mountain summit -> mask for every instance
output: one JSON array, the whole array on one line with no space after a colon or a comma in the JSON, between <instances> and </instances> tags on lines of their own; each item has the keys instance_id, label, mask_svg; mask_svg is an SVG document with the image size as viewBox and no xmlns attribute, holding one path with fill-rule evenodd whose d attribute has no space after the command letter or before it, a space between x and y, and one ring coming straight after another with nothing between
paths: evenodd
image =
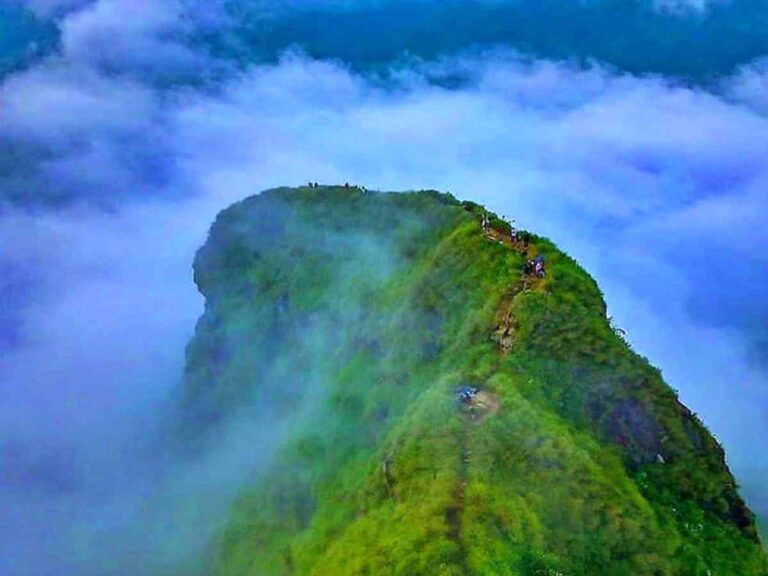
<instances>
[{"instance_id":1,"label":"mountain summit","mask_svg":"<svg viewBox=\"0 0 768 576\"><path fill-rule=\"evenodd\" d=\"M548 240L511 227L479 205L436 192L371 193L360 187L313 186L268 190L221 212L195 260L195 280L207 303L188 348L186 374L180 400L184 437L208 442L233 417L264 423L264 437L280 436L279 448L238 499L221 537L211 571L217 575L595 576L765 576L766 562L752 516L739 495L720 446L650 364L633 351L608 318L602 294L592 278Z\"/></svg>"}]
</instances>

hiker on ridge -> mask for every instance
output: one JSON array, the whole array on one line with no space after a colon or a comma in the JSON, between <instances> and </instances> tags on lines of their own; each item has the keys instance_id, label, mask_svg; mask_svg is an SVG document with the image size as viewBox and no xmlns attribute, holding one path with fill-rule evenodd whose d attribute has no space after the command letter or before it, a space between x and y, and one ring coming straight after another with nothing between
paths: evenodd
<instances>
[{"instance_id":1,"label":"hiker on ridge","mask_svg":"<svg viewBox=\"0 0 768 576\"><path fill-rule=\"evenodd\" d=\"M519 233L515 226L515 220L512 220L510 224L510 239L512 242L516 242L518 238Z\"/></svg>"},{"instance_id":2,"label":"hiker on ridge","mask_svg":"<svg viewBox=\"0 0 768 576\"><path fill-rule=\"evenodd\" d=\"M529 259L528 259L524 267L523 271L524 275L530 275L534 273L535 268L535 264L533 260Z\"/></svg>"}]
</instances>

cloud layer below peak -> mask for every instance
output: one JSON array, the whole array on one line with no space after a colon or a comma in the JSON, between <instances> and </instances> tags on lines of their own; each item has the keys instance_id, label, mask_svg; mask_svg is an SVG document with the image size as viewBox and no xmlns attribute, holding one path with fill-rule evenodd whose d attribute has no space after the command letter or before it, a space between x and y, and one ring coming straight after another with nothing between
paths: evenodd
<instances>
[{"instance_id":1,"label":"cloud layer below peak","mask_svg":"<svg viewBox=\"0 0 768 576\"><path fill-rule=\"evenodd\" d=\"M762 64L747 66L712 89L692 88L662 77L638 77L600 67L526 58L502 49L428 61L417 60L381 75L361 74L340 63L318 60L296 51L284 53L276 63L248 66L238 71L181 41L190 30L169 3L145 0L146 18L131 21L136 2L104 0L62 19L61 51L3 80L0 105L6 119L0 126L0 245L14 248L0 253L0 337L0 435L18 463L19 476L0 476L0 501L24 527L0 533L0 571L16 576L46 573L105 574L109 554L131 556L131 567L145 562L159 572L188 559L174 553L158 560L158 550L183 550L187 541L199 552L210 533L188 532L166 545L156 529L184 518L184 503L200 494L209 472L223 468L222 493L231 495L255 464L236 443L220 458L212 454L179 486L141 442L180 377L183 349L202 306L191 282L191 261L218 209L273 185L349 181L384 190L439 188L479 202L558 242L592 272L605 290L612 315L721 440L753 506L767 513L765 441L768 437L768 379L764 370L766 309L765 297L768 202L768 117L763 94L767 76ZM174 503L152 516L138 513L147 493ZM84 538L104 544L73 554L67 544ZM138 475L128 474L115 454L130 454ZM220 518L228 501L214 500L206 513Z\"/></svg>"}]
</instances>

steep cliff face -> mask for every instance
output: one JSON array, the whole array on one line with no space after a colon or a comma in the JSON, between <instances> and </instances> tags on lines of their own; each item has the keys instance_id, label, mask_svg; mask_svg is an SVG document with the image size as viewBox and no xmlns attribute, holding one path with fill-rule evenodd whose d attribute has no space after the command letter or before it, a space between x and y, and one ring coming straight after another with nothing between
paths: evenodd
<instances>
[{"instance_id":1,"label":"steep cliff face","mask_svg":"<svg viewBox=\"0 0 768 576\"><path fill-rule=\"evenodd\" d=\"M598 286L576 263L545 239L531 235L529 245L510 240L505 224L491 215L487 231L481 226L483 208L434 192L375 194L352 188L273 189L222 211L195 262L195 277L207 305L190 346L182 404L183 433L202 440L231 416L249 406L249 417L277 423L283 435L280 453L239 499L220 541L213 571L222 575L612 575L765 575L766 565L752 515L739 497L719 445L643 357L636 355L610 325ZM523 273L525 262L541 254L546 258L546 276ZM462 400L455 393L461 386L473 391Z\"/></svg>"}]
</instances>

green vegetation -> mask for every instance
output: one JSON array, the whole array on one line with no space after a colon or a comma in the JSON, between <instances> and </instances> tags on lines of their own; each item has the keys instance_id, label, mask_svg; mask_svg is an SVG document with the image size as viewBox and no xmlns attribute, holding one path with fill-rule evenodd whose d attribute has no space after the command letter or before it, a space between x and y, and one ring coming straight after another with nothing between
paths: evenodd
<instances>
[{"instance_id":1,"label":"green vegetation","mask_svg":"<svg viewBox=\"0 0 768 576\"><path fill-rule=\"evenodd\" d=\"M479 206L434 192L371 195L354 188L325 187L270 190L223 211L195 263L196 280L206 299L206 311L189 346L186 381L182 393L182 433L201 442L215 437L216 428L245 406L254 406L256 417L285 423L285 441L271 466L241 496L221 537L212 572L223 576L322 575L595 575L764 576L767 567L753 518L738 495L721 448L645 359L637 356L611 328L599 287L577 264L547 240L532 235L531 253L545 254L548 274L542 279L523 278L521 252L481 233ZM466 384L479 387L499 404L475 417L455 401L454 388Z\"/></svg>"}]
</instances>

